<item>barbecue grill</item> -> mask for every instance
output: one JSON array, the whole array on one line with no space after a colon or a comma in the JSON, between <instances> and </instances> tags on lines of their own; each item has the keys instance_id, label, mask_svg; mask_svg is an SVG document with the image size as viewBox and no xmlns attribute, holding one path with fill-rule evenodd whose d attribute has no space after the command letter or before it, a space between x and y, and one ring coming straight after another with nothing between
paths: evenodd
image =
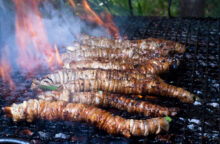
<instances>
[{"instance_id":1,"label":"barbecue grill","mask_svg":"<svg viewBox=\"0 0 220 144\"><path fill-rule=\"evenodd\" d=\"M52 122L40 120L30 123L24 122L14 123L11 119L5 118L1 109L0 112L0 142L22 143L26 143L30 142L35 143L72 143L70 142L79 143L220 143L220 90L219 86L220 80L220 20L208 18L204 19L190 18L169 18L147 17L115 17L114 20L120 31L121 36L126 36L130 39L139 39L151 37L162 38L179 42L186 45L187 50L181 58L181 66L162 76L168 83L181 87L188 90L202 98L200 102L196 102L192 105L188 104L181 104L178 102L173 100L169 101L157 101L165 105L179 106L182 110L177 116L173 118L169 132L155 136L141 137L134 137L127 139L122 136L112 136L85 123L62 121L58 121ZM20 73L15 73L14 76L15 81L22 83L16 91L12 91L1 82L0 85L0 108L1 108L14 102L20 102L34 96L34 94L28 90L30 86L31 81L27 80ZM138 115L131 115L125 112L109 108L108 110L115 114L128 118L142 119L145 118Z\"/></svg>"}]
</instances>

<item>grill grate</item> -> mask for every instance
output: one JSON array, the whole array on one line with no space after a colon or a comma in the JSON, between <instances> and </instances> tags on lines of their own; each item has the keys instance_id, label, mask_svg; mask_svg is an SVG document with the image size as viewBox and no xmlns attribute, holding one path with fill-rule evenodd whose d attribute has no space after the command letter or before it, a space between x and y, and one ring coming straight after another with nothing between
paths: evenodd
<instances>
[{"instance_id":1,"label":"grill grate","mask_svg":"<svg viewBox=\"0 0 220 144\"><path fill-rule=\"evenodd\" d=\"M219 86L220 80L220 58L220 20L214 19L188 19L174 18L170 19L166 18L160 18L150 17L146 18L142 17L116 17L115 20L120 30L122 36L126 35L130 39L137 39L150 37L163 38L183 43L187 46L187 50L183 57L181 57L181 64L178 69L162 76L168 83L182 87L198 95L203 100L192 105L184 104L180 104L175 101L167 102L163 102L163 104L171 104L174 106L179 106L183 111L172 121L169 133L162 134L158 136L140 137L136 137L129 139L118 136L111 136L106 133L84 123L70 122L64 122L60 121L56 122L41 121L41 120L30 123L23 122L15 123L3 116L3 113L0 109L0 118L1 122L0 127L0 137L7 137L20 138L36 142L38 141L44 143L50 142L53 143L65 142L88 143L105 143L109 142L120 143L133 143L135 142L144 143L148 142L153 143L192 143L220 143L219 137L220 125L220 98L219 94L220 90ZM33 94L21 89L17 92L9 92L1 82L0 91L1 89L0 103L0 107L7 105L15 101L20 101ZM125 117L132 118L142 118L144 117L130 115L126 113L112 109L107 110ZM32 135L30 136L25 132L26 128L32 131ZM30 86L30 81L26 81L25 86L26 87ZM18 81L24 80L21 76ZM168 141L163 141L163 139L168 139ZM17 97L22 95L22 97Z\"/></svg>"}]
</instances>

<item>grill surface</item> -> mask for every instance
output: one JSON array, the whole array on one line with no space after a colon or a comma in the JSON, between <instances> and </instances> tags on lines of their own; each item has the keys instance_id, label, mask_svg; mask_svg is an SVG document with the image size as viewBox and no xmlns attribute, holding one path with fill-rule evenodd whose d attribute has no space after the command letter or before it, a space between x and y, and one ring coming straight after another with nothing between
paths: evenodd
<instances>
[{"instance_id":1,"label":"grill surface","mask_svg":"<svg viewBox=\"0 0 220 144\"><path fill-rule=\"evenodd\" d=\"M140 17L116 17L115 20L120 30L122 36L126 35L130 39L137 39L150 37L163 38L183 43L187 46L187 50L183 57L181 57L181 64L178 69L162 76L168 83L182 87L198 95L202 100L201 102L197 102L192 105L185 104L181 104L176 101L165 101L159 102L165 105L179 106L183 111L174 118L169 132L158 136L140 137L134 137L129 139L119 136L111 136L106 133L84 123L61 121L51 122L39 120L32 123L21 122L17 123L12 122L12 120L5 118L1 109L0 112L0 138L6 137L11 138L20 138L34 142L47 143L73 142L78 143L132 143L136 142L143 143L196 143L220 143L219 137L220 125L220 98L219 93L220 71L220 58L220 20L214 19L187 19L175 18L171 19L150 17L146 18ZM26 79L18 74L16 74L15 81L22 82L17 91L11 91L1 82L0 89L1 93L0 100L0 108L14 102L20 102L28 98L33 97L34 94L24 89L29 88L31 81ZM112 109L107 110L127 118L137 118L144 119L144 117L134 115L130 115L125 112ZM27 133L27 129L33 133Z\"/></svg>"}]
</instances>

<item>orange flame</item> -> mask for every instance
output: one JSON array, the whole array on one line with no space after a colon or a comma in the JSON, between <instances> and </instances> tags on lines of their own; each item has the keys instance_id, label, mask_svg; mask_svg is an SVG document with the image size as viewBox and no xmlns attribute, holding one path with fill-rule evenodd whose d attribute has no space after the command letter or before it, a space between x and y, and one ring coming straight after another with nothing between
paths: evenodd
<instances>
[{"instance_id":1,"label":"orange flame","mask_svg":"<svg viewBox=\"0 0 220 144\"><path fill-rule=\"evenodd\" d=\"M115 38L119 39L119 32L116 26L112 20L112 15L111 17L110 13L102 14L105 15L106 15L106 17L105 21L100 18L95 12L96 11L93 11L86 0L83 0L82 3L86 12L87 12L92 16L87 16L87 18L91 21L100 25L106 28L107 30L108 28L109 33L115 37Z\"/></svg>"},{"instance_id":2,"label":"orange flame","mask_svg":"<svg viewBox=\"0 0 220 144\"><path fill-rule=\"evenodd\" d=\"M70 5L75 9L76 9L76 5L73 0L69 0Z\"/></svg>"},{"instance_id":3,"label":"orange flame","mask_svg":"<svg viewBox=\"0 0 220 144\"><path fill-rule=\"evenodd\" d=\"M58 65L61 65L59 66L63 65L63 62L61 58L60 54L56 45L53 47L55 47L56 59L57 59Z\"/></svg>"},{"instance_id":4,"label":"orange flame","mask_svg":"<svg viewBox=\"0 0 220 144\"><path fill-rule=\"evenodd\" d=\"M3 47L3 51L2 52L3 54L1 58L0 65L0 76L2 80L5 84L9 84L9 85L13 90L15 87L15 85L10 75L12 71L11 66L9 62L8 60L7 62L7 57L8 59L10 55L9 51L10 53L8 45L5 45L5 47Z\"/></svg>"},{"instance_id":5,"label":"orange flame","mask_svg":"<svg viewBox=\"0 0 220 144\"><path fill-rule=\"evenodd\" d=\"M13 90L15 87L15 85L10 75L11 71L11 68L9 63L7 63L9 62L4 59L6 58L2 58L0 64L0 75L4 83L7 83L5 84L9 83L10 86Z\"/></svg>"},{"instance_id":6,"label":"orange flame","mask_svg":"<svg viewBox=\"0 0 220 144\"><path fill-rule=\"evenodd\" d=\"M49 66L51 69L53 65L54 65L56 61L56 57L55 56L56 52L50 44L48 40L41 14L38 8L38 3L40 0L39 1L31 0L14 0L15 5L16 9L16 41L19 49L18 50L19 55L17 61L20 66L25 70L29 71L29 72L34 70L35 69L36 69L43 64Z\"/></svg>"},{"instance_id":7,"label":"orange flame","mask_svg":"<svg viewBox=\"0 0 220 144\"><path fill-rule=\"evenodd\" d=\"M104 24L104 23L100 17L91 9L87 1L85 0L83 0L82 3L84 7L84 8L87 12L91 14L92 15L87 17L93 22L97 22L98 24L103 26Z\"/></svg>"},{"instance_id":8,"label":"orange flame","mask_svg":"<svg viewBox=\"0 0 220 144\"><path fill-rule=\"evenodd\" d=\"M112 19L112 17L110 13L108 12L102 13L102 17L101 17L92 10L90 6L86 0L83 0L82 3L83 6L86 13L85 16L80 15L81 18L83 19L87 19L92 22L104 27L108 30L111 35L118 39L121 37L119 37L119 33L118 29ZM74 2L72 1L74 0L69 0L70 3L73 8L76 9L76 6Z\"/></svg>"}]
</instances>

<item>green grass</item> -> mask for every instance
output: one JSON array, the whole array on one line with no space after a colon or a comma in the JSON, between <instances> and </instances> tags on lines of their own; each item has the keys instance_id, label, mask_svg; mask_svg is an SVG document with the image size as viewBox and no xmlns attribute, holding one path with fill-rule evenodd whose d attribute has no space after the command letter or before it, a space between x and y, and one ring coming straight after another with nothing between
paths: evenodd
<instances>
[{"instance_id":1,"label":"green grass","mask_svg":"<svg viewBox=\"0 0 220 144\"><path fill-rule=\"evenodd\" d=\"M136 16L167 16L168 14L168 10L167 12L168 6L168 0L131 0L132 3L133 13ZM109 11L112 15L122 16L126 16L130 15L128 0L88 0L89 3L93 9L97 12L105 11ZM205 17L220 17L220 0L206 0ZM179 0L172 0L172 3L170 11L172 16L179 16Z\"/></svg>"}]
</instances>

